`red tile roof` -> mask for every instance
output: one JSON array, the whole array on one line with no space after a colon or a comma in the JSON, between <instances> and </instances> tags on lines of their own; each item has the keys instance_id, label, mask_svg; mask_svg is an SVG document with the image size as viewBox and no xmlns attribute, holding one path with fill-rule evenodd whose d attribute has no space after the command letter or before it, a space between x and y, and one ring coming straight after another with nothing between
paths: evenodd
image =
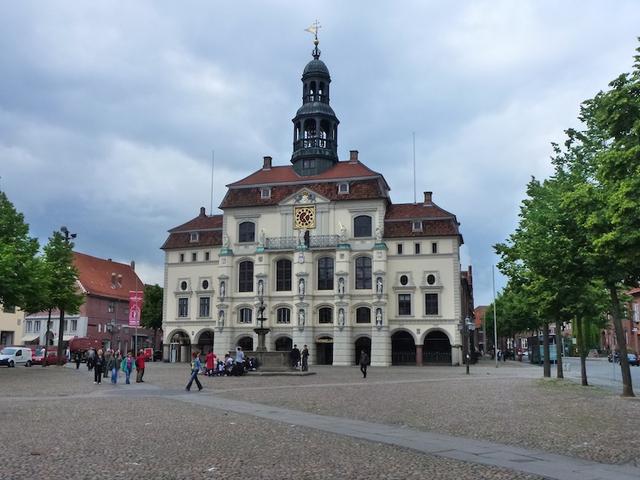
<instances>
[{"instance_id":1,"label":"red tile roof","mask_svg":"<svg viewBox=\"0 0 640 480\"><path fill-rule=\"evenodd\" d=\"M104 259L73 251L74 263L79 273L79 281L86 294L118 299L129 299L129 290L143 290L144 284L130 265L116 262L110 260ZM112 280L112 278L115 282L115 289Z\"/></svg>"},{"instance_id":2,"label":"red tile roof","mask_svg":"<svg viewBox=\"0 0 640 480\"><path fill-rule=\"evenodd\" d=\"M269 169L261 169L238 181L227 185L229 188L247 186L266 186L284 183L295 183L299 184L305 182L312 183L323 180L332 180L362 178L373 177L382 177L382 175L370 169L361 162L343 161L335 164L334 166L318 175L306 176L302 176L296 173L292 166L274 166Z\"/></svg>"},{"instance_id":3,"label":"red tile roof","mask_svg":"<svg viewBox=\"0 0 640 480\"><path fill-rule=\"evenodd\" d=\"M221 229L222 227L223 215L219 215L207 216L202 209L200 215L179 226L170 229L169 232L188 231L196 231L216 229Z\"/></svg>"},{"instance_id":4,"label":"red tile roof","mask_svg":"<svg viewBox=\"0 0 640 480\"><path fill-rule=\"evenodd\" d=\"M173 228L169 230L170 235L160 249L187 248L214 246L222 245L222 233L223 215L206 216L203 206L198 216L179 226ZM198 240L191 242L191 232L198 232Z\"/></svg>"},{"instance_id":5,"label":"red tile roof","mask_svg":"<svg viewBox=\"0 0 640 480\"><path fill-rule=\"evenodd\" d=\"M389 204L386 211L385 218L384 238L413 237L452 236L460 235L459 233L458 223L455 216L432 203L427 204L413 203L408 204ZM422 221L422 231L413 231L413 220ZM463 238L460 236L461 243Z\"/></svg>"},{"instance_id":6,"label":"red tile roof","mask_svg":"<svg viewBox=\"0 0 640 480\"><path fill-rule=\"evenodd\" d=\"M428 205L421 203L407 203L405 204L392 204L388 206L385 216L385 221L389 220L410 219L418 220L421 219L432 219L453 218L455 221L455 216L452 214L432 203Z\"/></svg>"},{"instance_id":7,"label":"red tile roof","mask_svg":"<svg viewBox=\"0 0 640 480\"><path fill-rule=\"evenodd\" d=\"M266 199L261 198L260 187L229 189L222 202L220 208L276 205L298 191L303 187L330 200L338 201L345 200L355 200L387 198L387 195L379 179L374 178L365 180L353 180L349 182L349 193L343 194L338 194L338 182L324 182L320 183L280 185L271 187L271 197Z\"/></svg>"}]
</instances>

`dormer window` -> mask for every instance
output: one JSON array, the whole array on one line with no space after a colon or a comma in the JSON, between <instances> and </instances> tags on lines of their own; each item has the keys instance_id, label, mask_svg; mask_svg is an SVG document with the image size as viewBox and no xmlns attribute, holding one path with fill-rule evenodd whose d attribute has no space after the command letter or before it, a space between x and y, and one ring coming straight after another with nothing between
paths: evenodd
<instances>
[{"instance_id":1,"label":"dormer window","mask_svg":"<svg viewBox=\"0 0 640 480\"><path fill-rule=\"evenodd\" d=\"M422 232L423 228L422 221L418 220L416 221L412 221L412 231L415 232Z\"/></svg>"},{"instance_id":2,"label":"dormer window","mask_svg":"<svg viewBox=\"0 0 640 480\"><path fill-rule=\"evenodd\" d=\"M191 232L190 235L190 241L191 243L198 242L199 240L199 232Z\"/></svg>"},{"instance_id":3,"label":"dormer window","mask_svg":"<svg viewBox=\"0 0 640 480\"><path fill-rule=\"evenodd\" d=\"M338 193L341 194L348 194L349 192L349 183L343 182L345 183L339 183L338 186Z\"/></svg>"},{"instance_id":4,"label":"dormer window","mask_svg":"<svg viewBox=\"0 0 640 480\"><path fill-rule=\"evenodd\" d=\"M260 195L261 199L267 199L271 198L271 188L266 187L260 189Z\"/></svg>"}]
</instances>

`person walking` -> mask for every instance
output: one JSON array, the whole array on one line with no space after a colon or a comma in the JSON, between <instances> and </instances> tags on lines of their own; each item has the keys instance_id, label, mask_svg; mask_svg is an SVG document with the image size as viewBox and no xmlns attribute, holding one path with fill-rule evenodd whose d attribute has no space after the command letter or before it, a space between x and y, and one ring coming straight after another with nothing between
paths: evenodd
<instances>
[{"instance_id":1,"label":"person walking","mask_svg":"<svg viewBox=\"0 0 640 480\"><path fill-rule=\"evenodd\" d=\"M104 365L104 357L103 352L100 348L95 356L93 360L94 380L94 384L101 384L102 374L102 369Z\"/></svg>"},{"instance_id":2,"label":"person walking","mask_svg":"<svg viewBox=\"0 0 640 480\"><path fill-rule=\"evenodd\" d=\"M81 355L78 351L75 355L75 357L76 369L78 370L80 366L81 360Z\"/></svg>"},{"instance_id":3,"label":"person walking","mask_svg":"<svg viewBox=\"0 0 640 480\"><path fill-rule=\"evenodd\" d=\"M240 364L244 364L244 357L245 359L244 353L242 349L243 348L239 346L236 348L235 361L236 363Z\"/></svg>"},{"instance_id":4,"label":"person walking","mask_svg":"<svg viewBox=\"0 0 640 480\"><path fill-rule=\"evenodd\" d=\"M126 380L125 384L130 384L130 376L133 370L135 365L135 361L132 355L132 351L127 352L127 356L123 359L122 363L123 367L123 372L124 370Z\"/></svg>"},{"instance_id":5,"label":"person walking","mask_svg":"<svg viewBox=\"0 0 640 480\"><path fill-rule=\"evenodd\" d=\"M297 368L297 366L300 360L300 350L296 347L298 346L294 344L294 346L290 353L291 359L291 365L293 369Z\"/></svg>"},{"instance_id":6,"label":"person walking","mask_svg":"<svg viewBox=\"0 0 640 480\"><path fill-rule=\"evenodd\" d=\"M302 365L302 371L308 371L308 363L309 351L307 345L305 344L301 353Z\"/></svg>"},{"instance_id":7,"label":"person walking","mask_svg":"<svg viewBox=\"0 0 640 480\"><path fill-rule=\"evenodd\" d=\"M136 359L136 383L144 383L143 377L145 369L145 361L144 352L141 348Z\"/></svg>"},{"instance_id":8,"label":"person walking","mask_svg":"<svg viewBox=\"0 0 640 480\"><path fill-rule=\"evenodd\" d=\"M361 352L360 359L360 369L363 375L363 379L367 377L367 366L368 366L370 362L369 357L366 351L362 350Z\"/></svg>"},{"instance_id":9,"label":"person walking","mask_svg":"<svg viewBox=\"0 0 640 480\"><path fill-rule=\"evenodd\" d=\"M198 378L198 373L200 372L201 366L200 356L198 352L193 352L192 356L191 369L191 376L189 381L185 388L186 391L190 391L193 382L195 382L200 392L203 388Z\"/></svg>"},{"instance_id":10,"label":"person walking","mask_svg":"<svg viewBox=\"0 0 640 480\"><path fill-rule=\"evenodd\" d=\"M95 350L92 348L88 350L87 357L87 365L88 371L92 371L93 370L94 362L96 354Z\"/></svg>"},{"instance_id":11,"label":"person walking","mask_svg":"<svg viewBox=\"0 0 640 480\"><path fill-rule=\"evenodd\" d=\"M213 351L209 351L206 356L205 358L206 368L206 374L209 376L213 376L216 363L216 358L217 358Z\"/></svg>"},{"instance_id":12,"label":"person walking","mask_svg":"<svg viewBox=\"0 0 640 480\"><path fill-rule=\"evenodd\" d=\"M114 384L116 383L117 375L117 363L115 355L111 352L107 352L106 359L106 367L105 372L108 372L111 376L111 383Z\"/></svg>"}]
</instances>

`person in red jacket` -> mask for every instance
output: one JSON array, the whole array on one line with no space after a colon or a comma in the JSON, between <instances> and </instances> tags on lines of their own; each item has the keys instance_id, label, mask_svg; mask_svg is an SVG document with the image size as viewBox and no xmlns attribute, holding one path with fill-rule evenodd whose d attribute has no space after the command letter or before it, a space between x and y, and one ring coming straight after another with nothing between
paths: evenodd
<instances>
[{"instance_id":1,"label":"person in red jacket","mask_svg":"<svg viewBox=\"0 0 640 480\"><path fill-rule=\"evenodd\" d=\"M137 358L136 359L136 383L143 383L143 377L145 369L145 358L144 351L141 349L138 354Z\"/></svg>"},{"instance_id":2,"label":"person in red jacket","mask_svg":"<svg viewBox=\"0 0 640 480\"><path fill-rule=\"evenodd\" d=\"M206 374L209 376L213 376L216 363L216 355L212 352L214 351L209 351L211 352L208 352L205 358L206 362Z\"/></svg>"}]
</instances>

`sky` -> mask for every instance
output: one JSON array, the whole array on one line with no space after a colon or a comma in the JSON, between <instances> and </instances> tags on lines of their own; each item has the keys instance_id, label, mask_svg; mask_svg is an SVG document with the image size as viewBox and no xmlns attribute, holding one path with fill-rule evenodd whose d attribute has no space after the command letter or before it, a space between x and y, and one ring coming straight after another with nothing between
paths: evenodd
<instances>
[{"instance_id":1,"label":"sky","mask_svg":"<svg viewBox=\"0 0 640 480\"><path fill-rule=\"evenodd\" d=\"M28 1L0 3L0 66L0 187L23 215L41 244L62 225L77 234L76 251L127 263L133 259L144 282L163 284L163 253L160 249L169 229L197 216L202 205L210 212L211 161L215 150L214 214L229 184L262 167L262 156L272 155L274 165L289 165L292 148L292 119L301 103L301 72L311 57L313 36L303 30L318 18L321 55L332 75L331 104L339 119L339 159L348 160L349 150L359 150L360 161L386 176L393 203L413 202L413 131L416 143L417 196L432 190L434 203L456 215L465 241L461 251L462 268L473 265L475 305L492 301L492 266L498 261L491 246L506 239L517 225L519 206L530 178L550 175L551 142L563 142L565 129L578 126L579 104L604 89L619 74L631 70L640 32L640 1L588 1L349 1L302 2L288 1L114 1ZM498 291L506 279L495 275Z\"/></svg>"}]
</instances>

